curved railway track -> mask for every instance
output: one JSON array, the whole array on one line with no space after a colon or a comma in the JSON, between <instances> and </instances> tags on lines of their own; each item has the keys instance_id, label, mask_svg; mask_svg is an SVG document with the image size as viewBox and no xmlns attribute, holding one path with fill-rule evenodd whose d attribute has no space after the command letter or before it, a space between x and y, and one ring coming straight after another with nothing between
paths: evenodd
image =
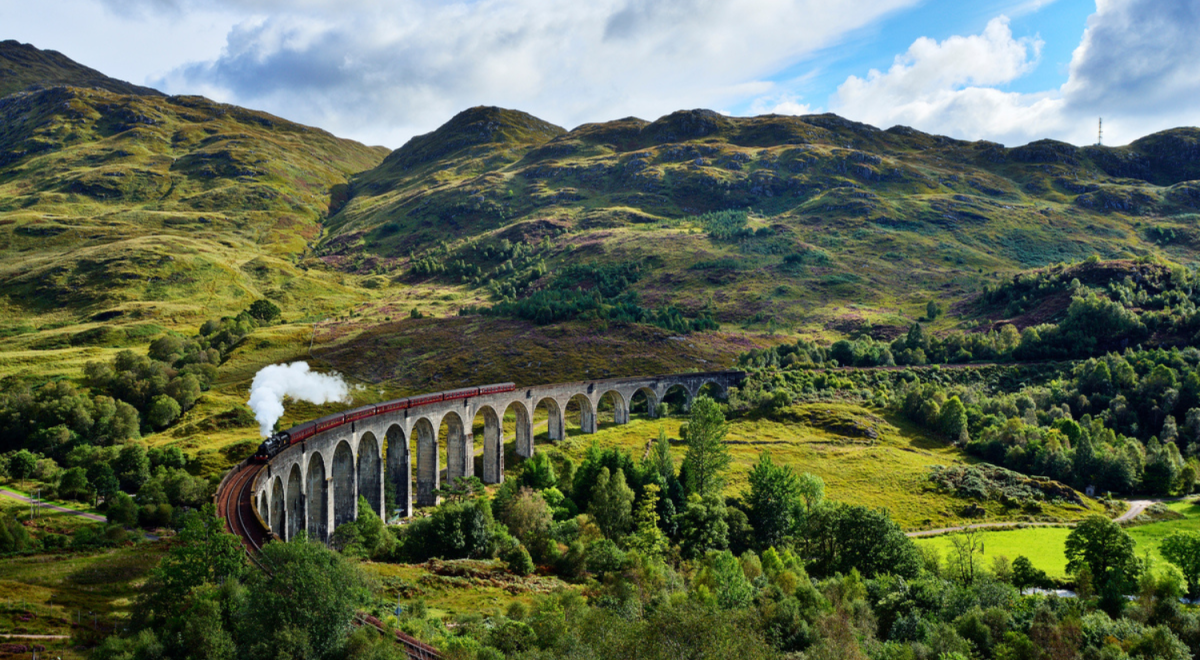
<instances>
[{"instance_id":1,"label":"curved railway track","mask_svg":"<svg viewBox=\"0 0 1200 660\"><path fill-rule=\"evenodd\" d=\"M263 527L253 508L253 496L251 487L255 476L265 466L258 464L250 463L238 467L224 480L215 497L218 513L224 518L228 531L239 537L249 559L257 569L270 573L256 555L271 537L270 532ZM406 654L410 660L440 660L441 657L435 648L399 631L394 631L396 641L404 647ZM360 613L355 616L356 623L373 627L386 634L386 630L376 618Z\"/></svg>"}]
</instances>

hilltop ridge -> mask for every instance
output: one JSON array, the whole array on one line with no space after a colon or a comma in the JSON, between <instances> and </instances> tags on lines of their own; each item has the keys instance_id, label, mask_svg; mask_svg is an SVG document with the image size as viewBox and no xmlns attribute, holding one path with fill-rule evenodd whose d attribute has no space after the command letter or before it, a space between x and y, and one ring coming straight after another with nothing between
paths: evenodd
<instances>
[{"instance_id":1,"label":"hilltop ridge","mask_svg":"<svg viewBox=\"0 0 1200 660\"><path fill-rule=\"evenodd\" d=\"M0 41L0 97L33 86L56 86L60 85L102 89L116 93L151 96L164 96L162 92L109 77L100 72L75 62L61 53L51 50L41 50L30 44L26 44L13 40Z\"/></svg>"}]
</instances>

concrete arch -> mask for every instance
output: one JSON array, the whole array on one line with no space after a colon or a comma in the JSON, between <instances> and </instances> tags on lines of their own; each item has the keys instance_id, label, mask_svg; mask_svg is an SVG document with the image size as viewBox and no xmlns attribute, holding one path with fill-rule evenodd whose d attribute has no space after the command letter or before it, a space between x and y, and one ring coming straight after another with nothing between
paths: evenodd
<instances>
[{"instance_id":1,"label":"concrete arch","mask_svg":"<svg viewBox=\"0 0 1200 660\"><path fill-rule=\"evenodd\" d=\"M699 383L696 387L695 391L690 393L690 398L694 400L696 396L699 396L707 386L711 386L717 390L717 393L714 399L725 399L728 395L728 389L716 381L711 379L707 379Z\"/></svg>"},{"instance_id":2,"label":"concrete arch","mask_svg":"<svg viewBox=\"0 0 1200 660\"><path fill-rule=\"evenodd\" d=\"M433 506L437 504L437 497L434 492L440 487L440 468L439 463L437 429L428 418L422 417L416 421L413 427L413 433L416 437L417 453L417 487L416 502L417 506Z\"/></svg>"},{"instance_id":3,"label":"concrete arch","mask_svg":"<svg viewBox=\"0 0 1200 660\"><path fill-rule=\"evenodd\" d=\"M488 484L500 483L503 478L504 461L503 440L503 432L501 419L494 408L488 405L478 407L476 418L482 415L484 424L482 471L482 480ZM473 455L469 459L473 464Z\"/></svg>"},{"instance_id":4,"label":"concrete arch","mask_svg":"<svg viewBox=\"0 0 1200 660\"><path fill-rule=\"evenodd\" d=\"M387 483L392 492L394 504L399 514L406 517L412 515L412 472L411 455L407 437L403 429L397 424L393 424L385 431L387 472Z\"/></svg>"},{"instance_id":5,"label":"concrete arch","mask_svg":"<svg viewBox=\"0 0 1200 660\"><path fill-rule=\"evenodd\" d=\"M627 424L629 421L629 408L628 403L622 393L615 389L610 389L601 393L597 400L597 425L599 421L599 404L603 402L606 397L610 399L613 410L613 419L615 424Z\"/></svg>"},{"instance_id":6,"label":"concrete arch","mask_svg":"<svg viewBox=\"0 0 1200 660\"><path fill-rule=\"evenodd\" d=\"M270 525L270 515L269 504L267 496L267 492L265 489L259 493L259 497L257 503L257 510L259 514L268 525Z\"/></svg>"},{"instance_id":7,"label":"concrete arch","mask_svg":"<svg viewBox=\"0 0 1200 660\"><path fill-rule=\"evenodd\" d=\"M307 516L306 529L309 537L315 540L326 541L329 536L329 492L326 474L325 462L320 452L313 452L309 457L305 484Z\"/></svg>"},{"instance_id":8,"label":"concrete arch","mask_svg":"<svg viewBox=\"0 0 1200 660\"><path fill-rule=\"evenodd\" d=\"M579 393L571 396L568 400L564 408L571 403L577 404L580 409L580 426L583 433L588 434L595 433L597 429L596 416L595 408L589 398L584 393Z\"/></svg>"},{"instance_id":9,"label":"concrete arch","mask_svg":"<svg viewBox=\"0 0 1200 660\"><path fill-rule=\"evenodd\" d=\"M547 423L548 430L547 435L548 439L553 442L561 441L566 438L565 431L565 419L563 407L553 397L544 397L534 405L533 414L540 407L545 404L548 416ZM532 448L533 444L531 439L529 456L532 456L533 452Z\"/></svg>"},{"instance_id":10,"label":"concrete arch","mask_svg":"<svg viewBox=\"0 0 1200 660\"><path fill-rule=\"evenodd\" d=\"M357 485L354 455L349 443L343 440L335 447L332 463L333 506L333 526L331 532L344 523L354 521L357 516Z\"/></svg>"},{"instance_id":11,"label":"concrete arch","mask_svg":"<svg viewBox=\"0 0 1200 660\"><path fill-rule=\"evenodd\" d=\"M526 458L532 457L534 452L532 412L523 401L513 401L504 409L504 418L508 416L510 410L514 412L515 425L514 434L516 455ZM503 480L503 450L501 446L500 480Z\"/></svg>"},{"instance_id":12,"label":"concrete arch","mask_svg":"<svg viewBox=\"0 0 1200 660\"><path fill-rule=\"evenodd\" d=\"M676 392L681 393L684 400L682 404L681 411L677 402L671 405L670 412L687 412L690 408L693 395L692 391L683 383L673 383L664 387L660 401L666 402L671 395Z\"/></svg>"},{"instance_id":13,"label":"concrete arch","mask_svg":"<svg viewBox=\"0 0 1200 660\"><path fill-rule=\"evenodd\" d=\"M376 514L383 516L382 487L382 470L380 448L374 434L370 432L364 432L360 438L358 446L357 469L357 489L359 494L363 496Z\"/></svg>"},{"instance_id":14,"label":"concrete arch","mask_svg":"<svg viewBox=\"0 0 1200 660\"><path fill-rule=\"evenodd\" d=\"M282 538L286 528L286 513L283 482L280 476L276 476L272 481L270 500L270 516L268 520L268 524L271 530Z\"/></svg>"},{"instance_id":15,"label":"concrete arch","mask_svg":"<svg viewBox=\"0 0 1200 660\"><path fill-rule=\"evenodd\" d=\"M647 416L652 419L657 417L657 407L659 399L653 388L646 386L635 389L631 394L629 400L629 408L631 412L634 408L637 397L641 395L646 405Z\"/></svg>"},{"instance_id":16,"label":"concrete arch","mask_svg":"<svg viewBox=\"0 0 1200 660\"><path fill-rule=\"evenodd\" d=\"M285 541L295 538L300 532L305 518L303 488L303 480L300 465L293 463L287 480L285 507L287 514L287 523L283 537Z\"/></svg>"}]
</instances>

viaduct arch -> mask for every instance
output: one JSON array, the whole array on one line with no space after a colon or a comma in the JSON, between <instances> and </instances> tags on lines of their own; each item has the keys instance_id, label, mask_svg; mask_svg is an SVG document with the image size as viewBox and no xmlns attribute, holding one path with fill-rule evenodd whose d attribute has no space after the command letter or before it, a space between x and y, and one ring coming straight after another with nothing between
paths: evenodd
<instances>
[{"instance_id":1,"label":"viaduct arch","mask_svg":"<svg viewBox=\"0 0 1200 660\"><path fill-rule=\"evenodd\" d=\"M572 401L580 411L580 425L583 433L596 433L601 399L607 397L615 424L627 424L635 395L645 397L651 417L669 389L682 388L689 404L705 385L714 385L723 395L745 378L743 372L725 371L589 381L535 386L426 404L358 419L315 434L278 452L259 472L252 485L252 501L272 533L287 541L302 532L327 542L338 525L357 519L360 495L380 517L411 516L415 506L435 506L442 481L475 476L474 427L479 418L483 423L483 454L481 479L487 484L501 483L504 471L504 442L514 440L518 456L528 458L534 455L533 413L540 408L548 412L548 437L553 443L566 438L566 410ZM516 425L511 434L505 434L504 421L509 415ZM440 465L439 447L446 448L446 466ZM390 498L392 510L383 511Z\"/></svg>"}]
</instances>

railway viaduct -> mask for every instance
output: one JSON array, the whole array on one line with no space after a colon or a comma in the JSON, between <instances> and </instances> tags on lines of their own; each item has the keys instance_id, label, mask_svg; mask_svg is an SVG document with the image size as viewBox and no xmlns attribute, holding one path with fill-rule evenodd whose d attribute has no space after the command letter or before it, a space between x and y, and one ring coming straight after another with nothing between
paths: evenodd
<instances>
[{"instance_id":1,"label":"railway viaduct","mask_svg":"<svg viewBox=\"0 0 1200 660\"><path fill-rule=\"evenodd\" d=\"M565 413L570 403L579 407L582 433L597 431L597 409L606 397L616 424L628 423L634 397L644 397L651 417L660 401L672 390L680 389L689 405L705 385L714 385L721 396L744 378L743 372L727 371L588 381L520 388L513 391L445 401L373 416L321 432L278 453L256 474L250 491L258 514L274 534L286 541L304 530L312 538L328 541L336 526L357 519L360 494L384 518L385 483L392 485L396 513L411 517L414 506L434 506L442 476L438 448L444 443L446 450L445 480L474 476L476 418L483 417L482 481L493 485L503 480L505 439L502 422L509 413L515 418L515 452L526 459L534 454L533 412L544 407L548 416L548 437L552 442L566 438ZM413 453L410 446L415 442L416 491L413 487ZM438 437L444 423L447 432Z\"/></svg>"}]
</instances>

